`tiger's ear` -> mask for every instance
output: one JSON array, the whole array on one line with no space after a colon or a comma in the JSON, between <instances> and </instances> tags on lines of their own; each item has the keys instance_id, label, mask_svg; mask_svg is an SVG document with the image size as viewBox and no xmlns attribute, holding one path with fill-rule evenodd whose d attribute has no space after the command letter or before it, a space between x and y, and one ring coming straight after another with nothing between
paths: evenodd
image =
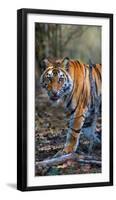
<instances>
[{"instance_id":1,"label":"tiger's ear","mask_svg":"<svg viewBox=\"0 0 116 200\"><path fill-rule=\"evenodd\" d=\"M71 60L67 57L65 57L62 62L64 69L68 70L69 66L69 61Z\"/></svg>"},{"instance_id":2,"label":"tiger's ear","mask_svg":"<svg viewBox=\"0 0 116 200\"><path fill-rule=\"evenodd\" d=\"M50 63L48 59L46 58L44 59L42 59L40 63L41 71L43 72L48 66L49 68Z\"/></svg>"}]
</instances>

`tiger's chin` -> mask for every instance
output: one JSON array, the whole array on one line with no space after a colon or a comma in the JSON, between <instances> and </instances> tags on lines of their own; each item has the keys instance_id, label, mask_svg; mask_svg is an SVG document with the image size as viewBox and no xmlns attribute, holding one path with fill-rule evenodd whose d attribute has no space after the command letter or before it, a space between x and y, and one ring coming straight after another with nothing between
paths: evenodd
<instances>
[{"instance_id":1,"label":"tiger's chin","mask_svg":"<svg viewBox=\"0 0 116 200\"><path fill-rule=\"evenodd\" d=\"M62 102L62 101L61 97L50 97L50 101L51 101L53 106L57 106L58 104Z\"/></svg>"}]
</instances>

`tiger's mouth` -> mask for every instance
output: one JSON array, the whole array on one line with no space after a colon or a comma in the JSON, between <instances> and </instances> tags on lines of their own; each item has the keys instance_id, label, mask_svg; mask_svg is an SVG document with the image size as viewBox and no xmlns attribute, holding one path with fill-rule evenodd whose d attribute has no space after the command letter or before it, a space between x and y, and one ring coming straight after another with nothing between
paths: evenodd
<instances>
[{"instance_id":1,"label":"tiger's mouth","mask_svg":"<svg viewBox=\"0 0 116 200\"><path fill-rule=\"evenodd\" d=\"M58 97L60 96L54 95L50 97L50 100L55 101L56 101L60 98Z\"/></svg>"}]
</instances>

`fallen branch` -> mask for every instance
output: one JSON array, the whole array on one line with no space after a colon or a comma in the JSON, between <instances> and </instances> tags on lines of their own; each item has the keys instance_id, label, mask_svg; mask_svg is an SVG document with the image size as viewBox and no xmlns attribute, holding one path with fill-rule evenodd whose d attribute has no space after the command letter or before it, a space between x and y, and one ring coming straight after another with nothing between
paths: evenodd
<instances>
[{"instance_id":1,"label":"fallen branch","mask_svg":"<svg viewBox=\"0 0 116 200\"><path fill-rule=\"evenodd\" d=\"M80 163L91 164L101 165L101 161L96 160L92 159L94 157L90 156L85 156L85 157L81 155L79 155L75 153L71 153L69 154L64 155L57 157L53 158L44 160L45 161L36 162L36 167L42 167L49 166L49 167L53 165L56 165L61 164L70 159L71 159Z\"/></svg>"}]
</instances>

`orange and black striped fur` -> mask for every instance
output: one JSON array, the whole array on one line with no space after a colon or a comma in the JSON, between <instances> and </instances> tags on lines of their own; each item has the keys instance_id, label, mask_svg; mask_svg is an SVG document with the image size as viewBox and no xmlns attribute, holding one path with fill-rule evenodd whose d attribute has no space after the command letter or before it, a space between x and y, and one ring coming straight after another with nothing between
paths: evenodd
<instances>
[{"instance_id":1,"label":"orange and black striped fur","mask_svg":"<svg viewBox=\"0 0 116 200\"><path fill-rule=\"evenodd\" d=\"M78 150L77 149L79 141L79 137L85 121L85 119L90 115L90 111L92 107L93 111L93 118L91 126L91 128L87 134L88 134L93 142L95 138L95 133L97 116L101 101L101 64L89 65L82 64L77 60L70 60L69 58L65 58L62 60L58 60L52 61L45 59L43 62L43 64L46 68L42 75L41 76L40 80L42 85L47 91L49 97L51 101L56 102L57 102L61 99L63 100L67 115L70 115L69 127L68 129L66 142L64 146L63 152L68 153Z\"/></svg>"}]
</instances>

